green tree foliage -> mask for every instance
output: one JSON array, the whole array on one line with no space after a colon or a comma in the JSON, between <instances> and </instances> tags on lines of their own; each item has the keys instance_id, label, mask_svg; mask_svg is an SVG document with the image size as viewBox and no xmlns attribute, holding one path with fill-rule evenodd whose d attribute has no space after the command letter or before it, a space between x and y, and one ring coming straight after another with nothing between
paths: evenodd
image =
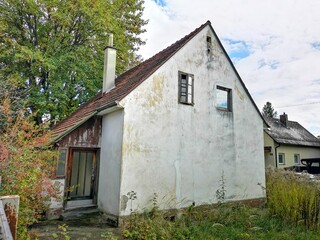
<instances>
[{"instance_id":1,"label":"green tree foliage","mask_svg":"<svg viewBox=\"0 0 320 240\"><path fill-rule=\"evenodd\" d=\"M267 103L263 106L262 111L263 112L261 112L263 116L274 118L277 117L277 111L275 111L271 103L269 102L265 102Z\"/></svg>"},{"instance_id":2,"label":"green tree foliage","mask_svg":"<svg viewBox=\"0 0 320 240\"><path fill-rule=\"evenodd\" d=\"M50 138L49 134L44 127L35 124L31 115L27 116L22 110L18 112L12 111L10 101L5 99L0 105L0 110L2 118L2 129L0 132L0 174L2 181L0 191L0 196L11 195L19 195L20 199L18 227L18 233L19 239L26 239L27 227L39 219L48 206L48 201L52 197L57 197L57 190L55 190L49 179L53 171L52 159L57 156L57 152L43 147Z\"/></svg>"},{"instance_id":3,"label":"green tree foliage","mask_svg":"<svg viewBox=\"0 0 320 240\"><path fill-rule=\"evenodd\" d=\"M143 0L91 0L1 0L0 5L0 78L0 97L7 95L14 105L24 108L33 113L37 112L36 120L39 124L44 114L50 114L51 119L60 120L68 115L91 97L100 89L102 84L104 49L108 44L108 33L113 33L115 46L117 50L117 74L121 73L139 61L140 57L136 55L136 51L144 43L139 36L145 31L142 27L148 22L142 19L143 5Z\"/></svg>"}]
</instances>

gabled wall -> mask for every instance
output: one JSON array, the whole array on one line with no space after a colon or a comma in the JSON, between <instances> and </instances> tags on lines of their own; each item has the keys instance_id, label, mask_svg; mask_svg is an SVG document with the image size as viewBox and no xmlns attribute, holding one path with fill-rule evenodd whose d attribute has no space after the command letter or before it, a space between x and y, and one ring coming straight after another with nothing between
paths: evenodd
<instances>
[{"instance_id":1,"label":"gabled wall","mask_svg":"<svg viewBox=\"0 0 320 240\"><path fill-rule=\"evenodd\" d=\"M155 192L158 196L158 203L162 209L185 207L193 203L197 205L217 202L216 190L221 189L222 179L226 190L225 200L231 201L264 197L265 193L258 184L265 185L263 142L263 121L240 82L214 36L210 27L206 27L158 70L119 103L124 109L122 160L122 169L120 191L120 215L126 215L130 213L131 206L140 210L151 205L151 200ZM178 104L178 71L194 74L194 106ZM232 112L221 111L216 108L216 85L232 89ZM211 53L207 54L207 35L212 38ZM137 199L131 201L126 194L131 191L137 192Z\"/></svg>"},{"instance_id":2,"label":"gabled wall","mask_svg":"<svg viewBox=\"0 0 320 240\"><path fill-rule=\"evenodd\" d=\"M101 127L101 117L97 116L98 117L93 117L88 120L80 126L58 141L59 147L77 147L96 148L100 147Z\"/></svg>"}]
</instances>

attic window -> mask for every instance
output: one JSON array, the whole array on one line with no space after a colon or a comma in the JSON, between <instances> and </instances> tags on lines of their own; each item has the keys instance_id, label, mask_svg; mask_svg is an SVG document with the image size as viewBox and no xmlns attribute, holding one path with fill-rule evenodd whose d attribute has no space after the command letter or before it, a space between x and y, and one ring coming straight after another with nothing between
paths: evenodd
<instances>
[{"instance_id":1,"label":"attic window","mask_svg":"<svg viewBox=\"0 0 320 240\"><path fill-rule=\"evenodd\" d=\"M182 72L179 71L178 78L179 76L179 91L178 95L179 99L179 103L183 104L192 105L194 104L194 76L195 75Z\"/></svg>"},{"instance_id":2,"label":"attic window","mask_svg":"<svg viewBox=\"0 0 320 240\"><path fill-rule=\"evenodd\" d=\"M231 101L232 103L231 89L226 88L221 86L217 86L216 103L216 105L217 109L222 110L228 111L232 111L232 106Z\"/></svg>"}]
</instances>

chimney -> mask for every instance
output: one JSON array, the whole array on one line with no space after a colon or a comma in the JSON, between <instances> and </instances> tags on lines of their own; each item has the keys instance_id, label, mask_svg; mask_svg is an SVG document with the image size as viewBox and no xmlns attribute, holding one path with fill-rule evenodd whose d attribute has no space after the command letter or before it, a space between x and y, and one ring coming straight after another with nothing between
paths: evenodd
<instances>
[{"instance_id":1,"label":"chimney","mask_svg":"<svg viewBox=\"0 0 320 240\"><path fill-rule=\"evenodd\" d=\"M283 115L280 115L280 122L286 127L288 127L288 116L287 113L286 115L284 111Z\"/></svg>"},{"instance_id":2,"label":"chimney","mask_svg":"<svg viewBox=\"0 0 320 240\"><path fill-rule=\"evenodd\" d=\"M106 92L110 90L115 87L115 79L116 59L116 50L113 46L113 34L110 34L109 37L109 42L107 47L105 48L104 53L104 63L103 82L103 92Z\"/></svg>"}]
</instances>

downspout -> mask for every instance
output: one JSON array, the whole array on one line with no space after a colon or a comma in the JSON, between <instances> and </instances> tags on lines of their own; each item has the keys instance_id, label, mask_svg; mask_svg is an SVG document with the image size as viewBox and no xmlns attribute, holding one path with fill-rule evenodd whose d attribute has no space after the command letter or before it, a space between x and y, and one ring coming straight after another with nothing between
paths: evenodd
<instances>
[{"instance_id":1,"label":"downspout","mask_svg":"<svg viewBox=\"0 0 320 240\"><path fill-rule=\"evenodd\" d=\"M277 148L281 146L280 145L278 142L278 146L275 147L275 158L276 168L278 168L278 159Z\"/></svg>"}]
</instances>

